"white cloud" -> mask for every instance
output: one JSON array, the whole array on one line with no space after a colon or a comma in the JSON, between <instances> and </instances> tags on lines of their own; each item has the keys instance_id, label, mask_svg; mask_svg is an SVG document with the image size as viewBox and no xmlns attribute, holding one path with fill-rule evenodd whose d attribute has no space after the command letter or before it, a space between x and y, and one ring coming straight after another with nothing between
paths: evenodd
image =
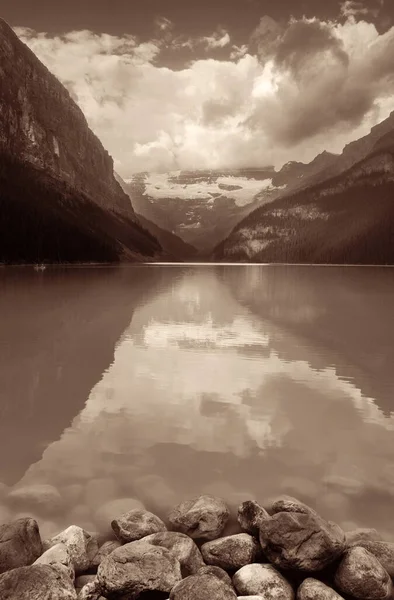
<instances>
[{"instance_id":1,"label":"white cloud","mask_svg":"<svg viewBox=\"0 0 394 600\"><path fill-rule=\"evenodd\" d=\"M341 5L341 15L345 17L365 16L372 13L376 18L378 11L366 7L362 2L355 0L345 0Z\"/></svg>"},{"instance_id":2,"label":"white cloud","mask_svg":"<svg viewBox=\"0 0 394 600\"><path fill-rule=\"evenodd\" d=\"M153 41L142 44L132 35L119 37L82 31L55 37L20 28L16 31L51 71L66 85L83 110L92 128L115 159L115 168L125 177L136 171L258 166L269 164L279 165L292 159L309 160L324 149L337 152L349 141L367 133L372 125L386 116L394 107L394 28L380 35L374 25L351 15L344 23L311 19L294 20L285 27L276 27L272 19L262 20L253 37L257 55L248 54L246 47L231 47L228 33L222 30L199 40L183 40L183 46L195 47L228 48L229 60L220 61L207 57L177 71L158 65L161 43ZM171 26L164 19L160 22L164 28Z\"/></svg>"}]
</instances>

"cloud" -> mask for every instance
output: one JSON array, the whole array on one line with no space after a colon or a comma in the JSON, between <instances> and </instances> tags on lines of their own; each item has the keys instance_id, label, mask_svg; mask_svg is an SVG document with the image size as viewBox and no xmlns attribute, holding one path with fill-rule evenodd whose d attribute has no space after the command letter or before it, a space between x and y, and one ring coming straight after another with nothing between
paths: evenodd
<instances>
[{"instance_id":1,"label":"cloud","mask_svg":"<svg viewBox=\"0 0 394 600\"><path fill-rule=\"evenodd\" d=\"M362 2L355 0L345 0L341 5L341 15L347 18L349 17L373 15L375 18L378 16L379 10L377 9L372 9L365 6Z\"/></svg>"},{"instance_id":2,"label":"cloud","mask_svg":"<svg viewBox=\"0 0 394 600\"><path fill-rule=\"evenodd\" d=\"M114 36L83 31L54 36L19 28L17 32L51 71L65 84L84 112L92 128L115 159L115 167L125 178L136 171L261 166L268 163L278 166L289 160L309 160L324 149L337 152L348 142L367 133L372 125L386 116L394 107L394 28L380 34L373 23L350 16L344 20L326 21L305 18L279 24L269 17L262 18L246 46L231 46L230 35L221 28L211 35L193 39L171 37L169 44L179 52L199 50L201 58L177 70L163 66L160 60L164 42L156 40L140 43L133 35ZM219 51L227 56L226 61L213 58ZM171 25L163 18L160 22L165 30Z\"/></svg>"}]
</instances>

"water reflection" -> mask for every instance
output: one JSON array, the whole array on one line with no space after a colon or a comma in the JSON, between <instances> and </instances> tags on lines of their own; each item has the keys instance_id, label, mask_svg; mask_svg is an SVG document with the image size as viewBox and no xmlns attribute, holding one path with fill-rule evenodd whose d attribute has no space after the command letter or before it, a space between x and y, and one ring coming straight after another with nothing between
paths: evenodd
<instances>
[{"instance_id":1,"label":"water reflection","mask_svg":"<svg viewBox=\"0 0 394 600\"><path fill-rule=\"evenodd\" d=\"M376 526L394 535L390 523L392 496L394 492L393 434L394 420L390 414L389 394L394 388L388 357L393 339L390 335L393 280L390 270L344 269L263 267L153 268L145 268L155 285L133 279L134 286L145 289L145 297L129 315L130 320L116 346L114 358L92 388L84 406L58 440L48 445L41 458L28 469L19 483L44 482L56 485L67 498L74 489L73 500L60 520L95 528L95 511L99 503L112 498L130 496L141 498L147 506L163 515L169 506L183 497L202 492L221 494L234 506L247 496L263 500L278 493L289 493L300 496L334 520ZM132 268L123 275L124 290L119 285L107 308L109 315L116 311L117 296L128 297ZM90 339L84 353L96 351ZM366 287L364 301L359 292Z\"/></svg>"}]
</instances>

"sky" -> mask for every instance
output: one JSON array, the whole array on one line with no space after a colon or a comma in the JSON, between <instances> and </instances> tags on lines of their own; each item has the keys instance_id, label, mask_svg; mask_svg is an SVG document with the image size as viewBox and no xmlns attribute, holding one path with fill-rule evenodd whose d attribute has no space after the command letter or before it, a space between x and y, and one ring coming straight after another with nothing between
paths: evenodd
<instances>
[{"instance_id":1,"label":"sky","mask_svg":"<svg viewBox=\"0 0 394 600\"><path fill-rule=\"evenodd\" d=\"M374 124L387 117L394 107L394 0L337 1L331 0L201 0L197 3L166 0L71 0L66 3L46 0L2 0L1 15L68 89L83 111L90 126L114 158L115 170L125 178L140 170L161 172L184 169L262 167L271 164L278 168L290 160L308 161L324 150L340 152L345 144L366 134Z\"/></svg>"}]
</instances>

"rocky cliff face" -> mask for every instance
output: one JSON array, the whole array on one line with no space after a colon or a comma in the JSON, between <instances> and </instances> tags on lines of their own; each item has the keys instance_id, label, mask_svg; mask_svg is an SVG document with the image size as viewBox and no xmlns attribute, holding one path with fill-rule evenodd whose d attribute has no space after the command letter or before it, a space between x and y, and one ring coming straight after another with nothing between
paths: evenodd
<instances>
[{"instance_id":1,"label":"rocky cliff face","mask_svg":"<svg viewBox=\"0 0 394 600\"><path fill-rule=\"evenodd\" d=\"M113 160L90 129L82 112L62 85L21 41L4 21L0 20L0 263L63 262L117 262L121 260L142 260L162 257L162 249L157 239L142 226L134 212L129 198L123 191L113 174Z\"/></svg>"},{"instance_id":2,"label":"rocky cliff face","mask_svg":"<svg viewBox=\"0 0 394 600\"><path fill-rule=\"evenodd\" d=\"M32 165L43 169L94 199L101 206L122 212L133 217L133 211L129 198L123 192L113 175L113 160L89 127L83 114L63 85L47 69L27 46L22 43L6 22L0 19L0 77L2 84L0 88L0 150L18 157Z\"/></svg>"}]
</instances>

